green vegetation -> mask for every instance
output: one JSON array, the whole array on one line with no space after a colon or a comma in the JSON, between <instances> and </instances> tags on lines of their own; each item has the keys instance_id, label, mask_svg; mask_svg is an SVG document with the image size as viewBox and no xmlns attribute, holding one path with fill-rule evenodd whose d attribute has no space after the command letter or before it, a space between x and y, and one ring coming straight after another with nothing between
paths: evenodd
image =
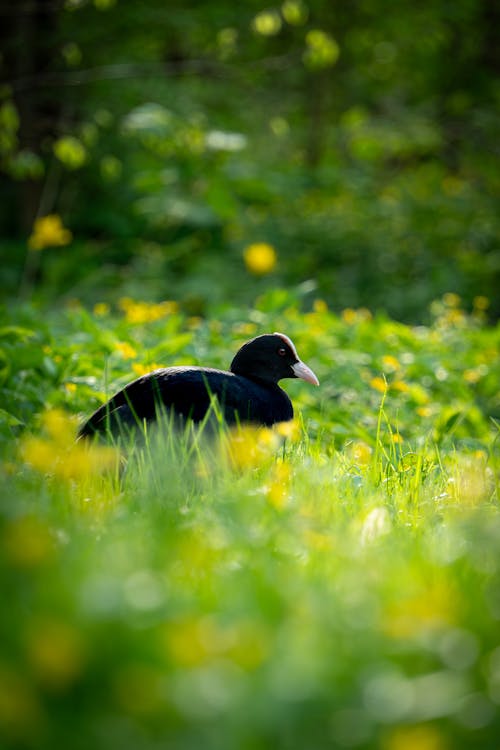
<instances>
[{"instance_id":1,"label":"green vegetation","mask_svg":"<svg viewBox=\"0 0 500 750\"><path fill-rule=\"evenodd\" d=\"M497 750L500 733L500 445L500 289L499 121L498 8L488 0L412 1L250 0L141 0L6 0L0 9L0 467L2 482L0 497L0 746L9 750L159 750L306 750ZM285 383L298 413L293 424L209 435L151 431L140 446L75 444L76 426L120 386L157 366L190 363L226 367L242 341L269 330L287 333L322 381L319 390L297 380Z\"/></svg>"},{"instance_id":2,"label":"green vegetation","mask_svg":"<svg viewBox=\"0 0 500 750\"><path fill-rule=\"evenodd\" d=\"M270 7L259 0L199 2L152 0L69 0L63 3L35 0L29 3L8 2L0 27L4 53L0 61L0 219L10 240L0 246L0 259L6 294L16 296L22 276L25 295L34 289L47 298L76 296L91 303L121 295L126 282L131 296L152 301L175 297L195 313L206 314L213 303L251 304L262 288L261 278L249 279L241 257L246 246L265 241L276 249L278 262L272 273L273 287L313 281L332 309L364 306L408 322L420 321L432 301L453 290L471 307L475 296L488 296L493 320L499 316L498 289L500 285L498 141L500 98L496 7L488 0L401 2L389 10L385 0L333 3L329 0L286 0ZM79 264L68 265L57 248L24 264L25 244L36 217L57 214L72 233Z\"/></svg>"},{"instance_id":3,"label":"green vegetation","mask_svg":"<svg viewBox=\"0 0 500 750\"><path fill-rule=\"evenodd\" d=\"M466 315L453 294L433 306L433 326L415 328L347 308L339 318L317 299L311 312L302 313L300 298L268 291L251 310L217 309L208 320L186 317L173 303L151 304L124 299L115 311L100 303L92 312L77 304L43 317L26 305L7 316L0 331L3 355L3 480L0 549L4 598L0 668L0 723L5 746L29 748L78 747L150 749L158 744L183 748L381 748L391 750L496 747L500 723L500 655L498 634L500 581L498 489L500 462L498 432L499 329L485 327L481 308ZM285 383L298 409L296 424L211 436L153 434L121 464L113 448L73 443L76 422L125 381L158 362L226 365L239 343L255 331L286 330L321 379L320 390L298 381Z\"/></svg>"}]
</instances>

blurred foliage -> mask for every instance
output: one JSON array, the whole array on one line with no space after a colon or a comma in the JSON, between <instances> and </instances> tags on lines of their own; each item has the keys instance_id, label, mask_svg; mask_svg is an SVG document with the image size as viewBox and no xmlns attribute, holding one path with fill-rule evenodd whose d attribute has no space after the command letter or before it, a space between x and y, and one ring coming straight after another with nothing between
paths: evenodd
<instances>
[{"instance_id":1,"label":"blurred foliage","mask_svg":"<svg viewBox=\"0 0 500 750\"><path fill-rule=\"evenodd\" d=\"M268 285L294 286L307 280L336 309L364 306L407 320L421 320L430 302L449 290L460 294L469 306L478 294L492 298L491 317L497 318L500 280L498 149L499 103L498 8L487 0L400 2L389 9L383 0L332 3L327 0L287 0L272 7L256 0L189 3L182 1L83 0L12 2L2 4L0 78L0 219L4 225L1 258L5 294L33 293L52 298L79 296L91 303L129 293L144 300L180 299L196 313L219 301L249 302ZM34 261L25 248L36 218L57 214L76 239L69 248L48 250ZM274 248L277 259L265 279L249 275L243 257L244 249L259 242Z\"/></svg>"}]
</instances>

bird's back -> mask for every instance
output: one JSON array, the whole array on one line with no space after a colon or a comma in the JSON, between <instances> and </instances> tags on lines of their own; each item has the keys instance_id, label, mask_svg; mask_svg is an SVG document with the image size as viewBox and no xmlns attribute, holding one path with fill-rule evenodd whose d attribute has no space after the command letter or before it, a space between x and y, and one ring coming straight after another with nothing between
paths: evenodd
<instances>
[{"instance_id":1,"label":"bird's back","mask_svg":"<svg viewBox=\"0 0 500 750\"><path fill-rule=\"evenodd\" d=\"M216 398L218 407L226 423L247 422L268 425L292 419L293 409L287 394L276 384L265 384L233 373L209 368L187 367L172 367L157 370L133 381L97 410L80 429L79 436L88 436L109 431L116 434L124 428L129 429L156 420L161 410L170 415L199 422L205 418Z\"/></svg>"}]
</instances>

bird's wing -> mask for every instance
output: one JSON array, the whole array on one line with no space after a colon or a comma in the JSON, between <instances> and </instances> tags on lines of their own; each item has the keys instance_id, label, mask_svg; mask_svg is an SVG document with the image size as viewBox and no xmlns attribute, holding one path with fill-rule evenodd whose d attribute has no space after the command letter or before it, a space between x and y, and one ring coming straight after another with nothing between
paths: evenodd
<instances>
[{"instance_id":1,"label":"bird's wing","mask_svg":"<svg viewBox=\"0 0 500 750\"><path fill-rule=\"evenodd\" d=\"M225 380L234 377L224 372L202 368L173 367L156 370L131 382L95 411L79 431L79 436L88 436L108 431L115 433L123 426L130 428L143 425L144 421L148 422L156 419L161 409L198 421L202 420L211 406L213 398L221 399L226 387Z\"/></svg>"}]
</instances>

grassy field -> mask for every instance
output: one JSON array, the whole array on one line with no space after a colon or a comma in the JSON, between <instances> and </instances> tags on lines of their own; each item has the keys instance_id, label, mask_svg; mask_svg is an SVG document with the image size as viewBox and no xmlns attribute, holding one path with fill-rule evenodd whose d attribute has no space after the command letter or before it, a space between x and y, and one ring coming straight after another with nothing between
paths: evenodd
<instances>
[{"instance_id":1,"label":"grassy field","mask_svg":"<svg viewBox=\"0 0 500 750\"><path fill-rule=\"evenodd\" d=\"M263 296L252 309L214 308L210 319L187 317L174 302L151 304L124 298L113 310L102 302L89 311L76 302L57 312L19 304L2 313L0 344L2 474L0 548L3 611L0 621L0 729L3 748L230 750L344 748L394 750L499 749L500 726L500 516L498 511L500 330L484 324L487 300L478 297L468 313L452 293L433 304L429 326L409 327L359 309L335 315L318 299L307 313L295 297L276 291ZM73 444L77 424L118 387L157 365L192 363L227 367L240 343L256 334L276 330L286 332L322 382L318 390L300 381L283 382L296 407L296 422L269 430L220 431L218 436L154 434L124 459L115 447Z\"/></svg>"}]
</instances>

